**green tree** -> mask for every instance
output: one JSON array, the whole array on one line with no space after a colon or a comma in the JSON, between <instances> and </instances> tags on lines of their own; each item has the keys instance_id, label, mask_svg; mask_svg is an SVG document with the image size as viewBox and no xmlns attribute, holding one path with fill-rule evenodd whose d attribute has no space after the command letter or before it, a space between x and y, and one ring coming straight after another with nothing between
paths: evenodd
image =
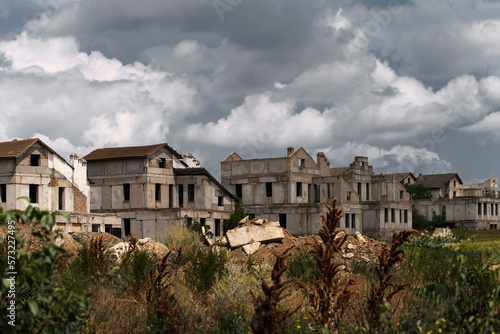
<instances>
[{"instance_id":1,"label":"green tree","mask_svg":"<svg viewBox=\"0 0 500 334\"><path fill-rule=\"evenodd\" d=\"M426 186L422 184L405 184L406 191L410 194L411 194L413 199L432 199L433 197L430 190L432 188Z\"/></svg>"},{"instance_id":2,"label":"green tree","mask_svg":"<svg viewBox=\"0 0 500 334\"><path fill-rule=\"evenodd\" d=\"M223 224L225 232L236 227L240 221L248 215L245 211L241 203L241 199L238 199L236 203L235 204L235 212L230 215L230 219L226 220L224 220Z\"/></svg>"}]
</instances>

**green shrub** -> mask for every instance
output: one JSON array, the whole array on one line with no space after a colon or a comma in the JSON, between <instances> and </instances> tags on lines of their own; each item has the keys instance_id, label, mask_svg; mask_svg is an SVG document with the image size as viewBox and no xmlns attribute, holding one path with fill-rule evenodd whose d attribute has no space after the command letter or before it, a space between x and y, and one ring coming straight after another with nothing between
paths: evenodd
<instances>
[{"instance_id":1,"label":"green shrub","mask_svg":"<svg viewBox=\"0 0 500 334\"><path fill-rule=\"evenodd\" d=\"M122 276L133 293L138 294L150 288L151 284L151 273L156 271L156 258L144 250L131 250L129 254L124 256L120 264Z\"/></svg>"},{"instance_id":2,"label":"green shrub","mask_svg":"<svg viewBox=\"0 0 500 334\"><path fill-rule=\"evenodd\" d=\"M207 250L197 247L188 255L188 262L185 268L185 281L193 290L198 295L207 293L212 288L216 281L227 274L228 272L226 264L228 263L229 255L226 249L217 247L212 247Z\"/></svg>"},{"instance_id":3,"label":"green shrub","mask_svg":"<svg viewBox=\"0 0 500 334\"><path fill-rule=\"evenodd\" d=\"M500 295L499 268L493 269L493 266L500 264L500 255L481 264L475 263L468 263L463 255L457 256L458 269L458 273L453 281L444 283L429 282L423 291L423 295L429 299L438 307L437 318L442 319L437 326L440 329L446 327L448 331L453 332L476 333L491 333L500 329Z\"/></svg>"},{"instance_id":4,"label":"green shrub","mask_svg":"<svg viewBox=\"0 0 500 334\"><path fill-rule=\"evenodd\" d=\"M288 268L286 274L289 277L298 279L307 284L313 284L313 276L316 271L316 264L313 256L310 252L310 247L306 246L302 246L295 249L294 251L287 260L287 264Z\"/></svg>"},{"instance_id":5,"label":"green shrub","mask_svg":"<svg viewBox=\"0 0 500 334\"><path fill-rule=\"evenodd\" d=\"M24 211L12 210L5 212L0 207L0 224L5 226L7 222L14 221L18 224L33 223L32 235L38 237L43 243L42 247L31 254L21 249L25 242L14 229L9 229L8 238L10 242L15 237L16 245L15 250L2 254L15 258L15 267L4 258L0 263L0 273L2 280L0 295L0 311L2 318L0 325L0 332L5 333L17 332L22 333L79 333L87 315L88 305L85 294L76 294L61 287L56 279L56 264L65 250L49 241L55 223L55 214L61 214L67 218L67 214L56 212L50 213L29 205ZM10 303L15 299L15 329L7 322L13 320L6 317ZM11 298L10 283L8 279L15 271L15 298ZM13 259L8 257L9 262Z\"/></svg>"}]
</instances>

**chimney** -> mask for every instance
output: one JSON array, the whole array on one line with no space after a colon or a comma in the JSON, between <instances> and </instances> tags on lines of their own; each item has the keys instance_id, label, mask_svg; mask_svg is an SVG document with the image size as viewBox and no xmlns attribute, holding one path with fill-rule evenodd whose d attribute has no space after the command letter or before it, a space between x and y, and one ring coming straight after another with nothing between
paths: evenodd
<instances>
[{"instance_id":1,"label":"chimney","mask_svg":"<svg viewBox=\"0 0 500 334\"><path fill-rule=\"evenodd\" d=\"M287 150L287 156L291 156L289 155L293 154L294 150L294 147L288 147Z\"/></svg>"}]
</instances>

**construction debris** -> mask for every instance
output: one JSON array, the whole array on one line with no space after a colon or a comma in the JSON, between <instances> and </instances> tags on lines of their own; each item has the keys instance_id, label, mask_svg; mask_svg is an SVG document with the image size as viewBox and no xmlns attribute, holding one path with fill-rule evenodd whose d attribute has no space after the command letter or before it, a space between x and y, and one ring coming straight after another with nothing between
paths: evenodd
<instances>
[{"instance_id":1,"label":"construction debris","mask_svg":"<svg viewBox=\"0 0 500 334\"><path fill-rule=\"evenodd\" d=\"M237 227L231 230L227 231L227 239L231 248L235 248L254 243L265 243L279 241L286 237L285 236L282 228L279 224L279 222L271 222L266 219L257 219L249 220L246 218L239 222L241 223Z\"/></svg>"}]
</instances>

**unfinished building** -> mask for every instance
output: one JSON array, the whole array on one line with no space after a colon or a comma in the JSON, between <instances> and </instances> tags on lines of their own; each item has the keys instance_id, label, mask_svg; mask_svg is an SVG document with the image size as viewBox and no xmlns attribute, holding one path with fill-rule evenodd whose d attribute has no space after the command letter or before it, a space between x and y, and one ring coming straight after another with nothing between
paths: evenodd
<instances>
[{"instance_id":1,"label":"unfinished building","mask_svg":"<svg viewBox=\"0 0 500 334\"><path fill-rule=\"evenodd\" d=\"M7 210L14 209L24 210L29 204L27 200L19 197L29 197L32 205L43 210L55 211L57 210L66 211L70 217L69 223L63 216L56 216L56 227L69 232L92 231L111 231L120 222L115 215L89 215L89 192L90 188L87 181L87 166L85 161L74 153L70 157L70 164L41 140L36 137L24 140L16 140L0 143L0 206Z\"/></svg>"},{"instance_id":2,"label":"unfinished building","mask_svg":"<svg viewBox=\"0 0 500 334\"><path fill-rule=\"evenodd\" d=\"M91 183L90 198L90 212L117 213L122 219L122 236L133 235L142 238L149 237L154 239L168 232L168 228L191 223L195 220L210 227L216 238L223 233L222 221L228 219L234 210L234 196L225 189L206 169L199 167L199 162L190 154L186 155L186 163L181 155L165 143L155 145L96 149L85 157L88 163L88 177Z\"/></svg>"},{"instance_id":3,"label":"unfinished building","mask_svg":"<svg viewBox=\"0 0 500 334\"><path fill-rule=\"evenodd\" d=\"M434 215L444 215L448 223L471 230L484 229L497 229L500 221L500 217L498 211L498 207L500 203L500 198L498 198L498 178L494 175L482 183L468 184L463 184L457 173L452 173L448 174L436 174L424 175L420 174L415 183L420 183L430 188L433 198L429 200L415 200L414 205L417 212L423 215L425 219L432 220Z\"/></svg>"},{"instance_id":4,"label":"unfinished building","mask_svg":"<svg viewBox=\"0 0 500 334\"><path fill-rule=\"evenodd\" d=\"M330 163L323 153L319 152L315 161L303 148L295 149L289 146L286 157L276 158L243 160L236 152L231 154L221 162L221 179L224 186L240 199L245 210L255 216L277 221L295 235L316 233L320 226L320 214L325 214L327 210L324 204L330 203L336 197L344 215L339 226L349 233L359 232L385 238L392 236L394 230L411 228L411 199L398 177L389 175L375 175L366 157L357 157L349 167L331 168Z\"/></svg>"}]
</instances>

